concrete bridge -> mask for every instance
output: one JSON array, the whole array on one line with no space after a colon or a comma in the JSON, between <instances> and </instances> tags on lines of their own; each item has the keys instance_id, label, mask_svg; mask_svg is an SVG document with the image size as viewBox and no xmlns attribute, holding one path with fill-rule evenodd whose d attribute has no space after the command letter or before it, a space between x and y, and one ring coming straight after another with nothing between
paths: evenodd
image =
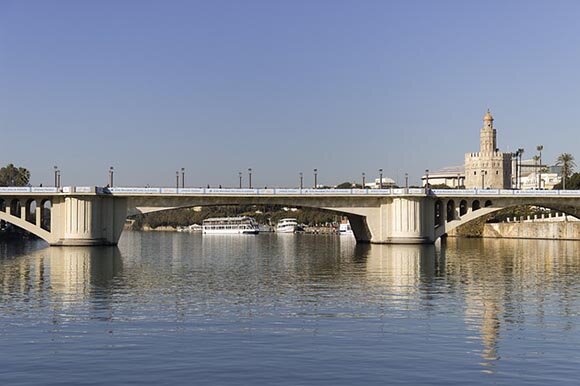
<instances>
[{"instance_id":1,"label":"concrete bridge","mask_svg":"<svg viewBox=\"0 0 580 386\"><path fill-rule=\"evenodd\" d=\"M53 245L117 245L127 216L158 211L199 206L257 204L318 208L337 212L348 217L358 242L424 244L432 243L456 227L502 209L520 205L534 205L554 209L576 217L580 217L580 191L564 191L476 190L431 190L427 193L424 189L252 189L151 188L53 187L0 187L0 219L26 230Z\"/></svg>"}]
</instances>

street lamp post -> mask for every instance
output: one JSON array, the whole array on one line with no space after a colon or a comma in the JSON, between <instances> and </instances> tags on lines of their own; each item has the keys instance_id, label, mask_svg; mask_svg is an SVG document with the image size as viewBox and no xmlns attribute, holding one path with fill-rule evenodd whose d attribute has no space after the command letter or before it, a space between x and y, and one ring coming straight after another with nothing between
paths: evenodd
<instances>
[{"instance_id":1,"label":"street lamp post","mask_svg":"<svg viewBox=\"0 0 580 386\"><path fill-rule=\"evenodd\" d=\"M428 195L429 189L429 169L426 169L425 172L425 190Z\"/></svg>"},{"instance_id":2,"label":"street lamp post","mask_svg":"<svg viewBox=\"0 0 580 386\"><path fill-rule=\"evenodd\" d=\"M57 178L58 172L58 167L56 166L52 167L54 168L54 186L57 187L58 187L58 176Z\"/></svg>"},{"instance_id":3,"label":"street lamp post","mask_svg":"<svg viewBox=\"0 0 580 386\"><path fill-rule=\"evenodd\" d=\"M522 171L522 159L524 151L524 148L518 148L519 162L519 167L517 167L518 171L518 179L517 188L520 189L521 189Z\"/></svg>"},{"instance_id":4,"label":"street lamp post","mask_svg":"<svg viewBox=\"0 0 580 386\"><path fill-rule=\"evenodd\" d=\"M182 188L185 188L185 168L182 167L181 170L181 184Z\"/></svg>"},{"instance_id":5,"label":"street lamp post","mask_svg":"<svg viewBox=\"0 0 580 386\"><path fill-rule=\"evenodd\" d=\"M300 172L299 175L299 180L300 184L299 184L301 191L303 188L303 172Z\"/></svg>"},{"instance_id":6,"label":"street lamp post","mask_svg":"<svg viewBox=\"0 0 580 386\"><path fill-rule=\"evenodd\" d=\"M241 171L238 173L239 181L239 189L242 189L242 177L243 173Z\"/></svg>"},{"instance_id":7,"label":"street lamp post","mask_svg":"<svg viewBox=\"0 0 580 386\"><path fill-rule=\"evenodd\" d=\"M383 169L381 169L383 168L379 169L379 189L383 189Z\"/></svg>"},{"instance_id":8,"label":"street lamp post","mask_svg":"<svg viewBox=\"0 0 580 386\"><path fill-rule=\"evenodd\" d=\"M61 172L59 168L57 171L57 188L60 188L61 184Z\"/></svg>"},{"instance_id":9,"label":"street lamp post","mask_svg":"<svg viewBox=\"0 0 580 386\"><path fill-rule=\"evenodd\" d=\"M114 167L112 166L110 166L109 171L109 187L113 187L114 177Z\"/></svg>"},{"instance_id":10,"label":"street lamp post","mask_svg":"<svg viewBox=\"0 0 580 386\"><path fill-rule=\"evenodd\" d=\"M409 186L408 183L408 173L405 173L405 193L408 193Z\"/></svg>"},{"instance_id":11,"label":"street lamp post","mask_svg":"<svg viewBox=\"0 0 580 386\"><path fill-rule=\"evenodd\" d=\"M317 180L318 170L316 167L313 171L314 171L314 189L317 189L318 184Z\"/></svg>"},{"instance_id":12,"label":"street lamp post","mask_svg":"<svg viewBox=\"0 0 580 386\"><path fill-rule=\"evenodd\" d=\"M480 188L484 189L485 187L485 170L481 170L482 180L482 187Z\"/></svg>"},{"instance_id":13,"label":"street lamp post","mask_svg":"<svg viewBox=\"0 0 580 386\"><path fill-rule=\"evenodd\" d=\"M252 189L252 168L248 168L249 180L249 188Z\"/></svg>"},{"instance_id":14,"label":"street lamp post","mask_svg":"<svg viewBox=\"0 0 580 386\"><path fill-rule=\"evenodd\" d=\"M512 187L513 189L517 189L518 179L518 165L519 149L514 153L513 152L512 156L515 157L515 176L516 177L512 176ZM515 181L514 179L515 177Z\"/></svg>"},{"instance_id":15,"label":"street lamp post","mask_svg":"<svg viewBox=\"0 0 580 386\"><path fill-rule=\"evenodd\" d=\"M179 189L179 171L176 171L176 189Z\"/></svg>"},{"instance_id":16,"label":"street lamp post","mask_svg":"<svg viewBox=\"0 0 580 386\"><path fill-rule=\"evenodd\" d=\"M542 159L542 155L543 145L539 145L537 146L537 150L539 153L539 160L538 179L538 189L541 189L541 177Z\"/></svg>"},{"instance_id":17,"label":"street lamp post","mask_svg":"<svg viewBox=\"0 0 580 386\"><path fill-rule=\"evenodd\" d=\"M366 185L366 173L364 172L362 172L362 189L365 189Z\"/></svg>"}]
</instances>

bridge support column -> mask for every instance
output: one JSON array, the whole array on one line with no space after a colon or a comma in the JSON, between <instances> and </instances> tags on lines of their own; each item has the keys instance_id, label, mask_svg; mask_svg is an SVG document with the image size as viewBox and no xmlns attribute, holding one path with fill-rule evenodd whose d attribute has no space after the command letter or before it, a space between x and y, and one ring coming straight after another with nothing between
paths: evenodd
<instances>
[{"instance_id":1,"label":"bridge support column","mask_svg":"<svg viewBox=\"0 0 580 386\"><path fill-rule=\"evenodd\" d=\"M127 214L127 198L96 196L79 196L56 197L52 203L51 216L51 231L54 240L50 245L79 246L104 245L116 245L120 237Z\"/></svg>"},{"instance_id":2,"label":"bridge support column","mask_svg":"<svg viewBox=\"0 0 580 386\"><path fill-rule=\"evenodd\" d=\"M402 196L386 200L377 207L371 210L369 209L359 211L367 217L365 222L370 236L370 243L389 244L427 244L435 242L434 219L434 200L428 197L418 197ZM358 241L364 241L358 237L355 227L352 228Z\"/></svg>"},{"instance_id":3,"label":"bridge support column","mask_svg":"<svg viewBox=\"0 0 580 386\"><path fill-rule=\"evenodd\" d=\"M42 209L40 206L40 202L37 202L37 205L35 209L35 224L37 227L41 227L42 226L41 221L42 215L41 213Z\"/></svg>"}]
</instances>

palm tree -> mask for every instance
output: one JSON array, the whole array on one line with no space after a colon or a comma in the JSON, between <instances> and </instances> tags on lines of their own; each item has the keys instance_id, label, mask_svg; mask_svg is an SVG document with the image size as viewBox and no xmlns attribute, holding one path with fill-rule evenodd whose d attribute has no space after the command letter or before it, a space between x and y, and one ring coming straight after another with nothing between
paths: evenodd
<instances>
[{"instance_id":1,"label":"palm tree","mask_svg":"<svg viewBox=\"0 0 580 386\"><path fill-rule=\"evenodd\" d=\"M563 188L565 191L566 187L566 179L571 175L573 171L576 166L574 158L570 153L564 153L559 155L557 159L556 165L561 167L562 172L562 176Z\"/></svg>"}]
</instances>

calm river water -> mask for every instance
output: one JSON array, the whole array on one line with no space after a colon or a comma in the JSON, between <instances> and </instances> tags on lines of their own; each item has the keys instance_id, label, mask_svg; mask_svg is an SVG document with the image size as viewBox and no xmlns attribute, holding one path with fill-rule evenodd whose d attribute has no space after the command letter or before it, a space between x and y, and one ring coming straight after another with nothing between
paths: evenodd
<instances>
[{"instance_id":1,"label":"calm river water","mask_svg":"<svg viewBox=\"0 0 580 386\"><path fill-rule=\"evenodd\" d=\"M450 240L442 246L355 245L354 240L332 236L286 235L232 236L204 236L194 234L125 232L118 248L49 248L41 242L13 242L0 245L0 385L62 384L171 384L268 385L444 384L448 385L511 384L578 384L580 380L580 242L493 240Z\"/></svg>"}]
</instances>

